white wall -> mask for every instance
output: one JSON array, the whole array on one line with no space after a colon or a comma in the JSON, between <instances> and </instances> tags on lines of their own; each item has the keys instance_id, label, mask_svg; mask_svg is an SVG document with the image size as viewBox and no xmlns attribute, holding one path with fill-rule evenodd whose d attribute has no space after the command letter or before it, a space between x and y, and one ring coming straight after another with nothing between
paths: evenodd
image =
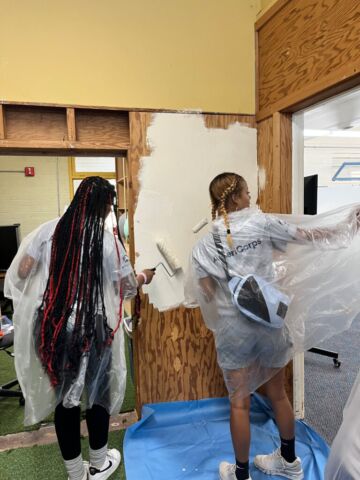
<instances>
[{"instance_id":1,"label":"white wall","mask_svg":"<svg viewBox=\"0 0 360 480\"><path fill-rule=\"evenodd\" d=\"M138 256L136 264L137 270L153 267L159 262L164 260L156 246L156 240L164 239L166 246L176 255L184 269L173 278L169 278L162 267L158 267L155 279L147 289L151 302L162 311L183 303L183 289L184 271L187 269L191 247L206 231L206 227L197 234L192 233L192 227L205 217L211 220L211 209L208 188L210 182L216 175L225 171L233 171L243 175L248 182L252 196L252 202L256 202L257 186L256 130L237 124L232 125L227 129L207 129L201 115L171 114L162 113L154 115L152 125L148 128L147 139L152 149L151 156L143 158L140 173L140 190L135 217L135 243Z\"/></svg>"},{"instance_id":2,"label":"white wall","mask_svg":"<svg viewBox=\"0 0 360 480\"><path fill-rule=\"evenodd\" d=\"M360 162L360 139L351 138L336 138L332 139L320 137L319 138L305 139L304 160L304 176L318 174L318 214L350 203L360 203L360 181L333 181L332 179L341 165L345 162Z\"/></svg>"},{"instance_id":3,"label":"white wall","mask_svg":"<svg viewBox=\"0 0 360 480\"><path fill-rule=\"evenodd\" d=\"M68 159L64 157L31 157L9 156L0 156L0 225L20 223L20 232L22 238L41 224L62 214L65 206L69 204L70 198L69 190ZM35 166L35 177L25 177L24 173L8 173L3 171L14 170L23 171L25 166Z\"/></svg>"}]
</instances>

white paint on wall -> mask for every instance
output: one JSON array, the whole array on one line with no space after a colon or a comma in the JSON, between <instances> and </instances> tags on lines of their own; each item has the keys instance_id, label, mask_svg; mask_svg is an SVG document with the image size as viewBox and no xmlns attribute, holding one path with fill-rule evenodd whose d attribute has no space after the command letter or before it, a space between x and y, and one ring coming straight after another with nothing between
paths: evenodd
<instances>
[{"instance_id":1,"label":"white paint on wall","mask_svg":"<svg viewBox=\"0 0 360 480\"><path fill-rule=\"evenodd\" d=\"M263 168L259 168L258 175L259 192L260 192L265 189L266 183L266 170Z\"/></svg>"},{"instance_id":2,"label":"white paint on wall","mask_svg":"<svg viewBox=\"0 0 360 480\"><path fill-rule=\"evenodd\" d=\"M154 280L145 290L149 295L150 301L160 310L166 310L180 305L184 301L183 290L184 273L187 269L192 245L209 230L209 224L194 235L192 228L205 217L210 217L211 208L208 190L209 183L217 174L227 171L239 173L247 180L254 204L257 199L257 181L256 130L237 123L232 125L227 129L207 129L201 115L160 113L153 116L153 121L147 132L147 139L152 151L150 156L142 158L140 172L140 189L134 221L135 229L135 242L137 254L136 269L151 268L164 260L156 246L156 241L161 238L182 264L183 269L171 279L160 265L157 271Z\"/></svg>"}]
</instances>

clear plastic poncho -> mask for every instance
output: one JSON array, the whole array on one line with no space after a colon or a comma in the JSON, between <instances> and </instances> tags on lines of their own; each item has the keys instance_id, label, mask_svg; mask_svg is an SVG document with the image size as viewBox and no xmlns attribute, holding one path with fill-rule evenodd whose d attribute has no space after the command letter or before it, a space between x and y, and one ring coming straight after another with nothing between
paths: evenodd
<instances>
[{"instance_id":1,"label":"clear plastic poncho","mask_svg":"<svg viewBox=\"0 0 360 480\"><path fill-rule=\"evenodd\" d=\"M69 381L65 376L63 382L55 388L51 386L48 376L44 371L36 351L34 339L37 310L41 303L48 277L50 261L52 236L59 218L40 226L22 241L16 256L6 274L4 291L5 296L13 300L14 310L13 320L14 324L14 347L16 372L25 400L25 413L24 424L29 425L39 422L48 416L60 402L67 408L78 406L84 393L86 394L86 408L91 408L94 403L102 406L111 414L118 413L124 397L126 384L126 363L124 347L123 328L118 329L111 344L99 352L94 344L89 353L82 356L76 379ZM135 296L137 289L137 283L129 261L123 248L115 237L105 229L103 245L103 277L104 299L108 325L115 330L119 319L120 293L125 298ZM19 264L25 256L34 258L34 265L25 279L19 276ZM97 334L104 323L100 321L96 324ZM68 321L68 328L71 328L71 316Z\"/></svg>"},{"instance_id":2,"label":"clear plastic poncho","mask_svg":"<svg viewBox=\"0 0 360 480\"><path fill-rule=\"evenodd\" d=\"M339 430L333 442L327 465L326 465L324 480L352 480L360 478L360 417L359 413L360 397L360 372L359 372L343 412L343 421Z\"/></svg>"},{"instance_id":3,"label":"clear plastic poncho","mask_svg":"<svg viewBox=\"0 0 360 480\"><path fill-rule=\"evenodd\" d=\"M348 328L360 310L360 246L358 206L349 206L315 216L275 215L262 213L258 208L247 208L228 215L233 243L232 249L228 246L226 228L222 216L212 223L212 231L205 235L193 248L188 279L185 288L185 306L190 307L200 306L205 323L214 333L218 362L222 369L230 397L245 397L254 391L284 367L295 354L315 346L327 338ZM216 236L221 241L223 256L215 242ZM240 308L241 296L245 291L245 301ZM248 288L255 280L255 289ZM256 288L261 301L254 294Z\"/></svg>"}]
</instances>

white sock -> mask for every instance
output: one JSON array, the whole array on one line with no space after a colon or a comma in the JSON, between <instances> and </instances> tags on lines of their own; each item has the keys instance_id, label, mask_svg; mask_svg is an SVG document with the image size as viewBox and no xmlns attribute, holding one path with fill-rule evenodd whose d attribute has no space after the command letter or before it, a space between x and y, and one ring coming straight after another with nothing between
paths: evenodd
<instances>
[{"instance_id":1,"label":"white sock","mask_svg":"<svg viewBox=\"0 0 360 480\"><path fill-rule=\"evenodd\" d=\"M83 480L83 479L85 475L85 470L83 462L82 455L80 454L77 458L70 460L64 460L65 466L70 480Z\"/></svg>"},{"instance_id":2,"label":"white sock","mask_svg":"<svg viewBox=\"0 0 360 480\"><path fill-rule=\"evenodd\" d=\"M107 444L105 444L105 446L99 449L95 450L91 449L91 447L89 447L89 452L90 462L91 466L96 467L94 468L101 469L103 466L106 458L107 452Z\"/></svg>"}]
</instances>

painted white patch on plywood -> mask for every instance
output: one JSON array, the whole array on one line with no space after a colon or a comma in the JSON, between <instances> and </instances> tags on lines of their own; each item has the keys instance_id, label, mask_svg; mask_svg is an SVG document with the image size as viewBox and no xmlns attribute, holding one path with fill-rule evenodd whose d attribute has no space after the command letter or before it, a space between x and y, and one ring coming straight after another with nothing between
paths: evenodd
<instances>
[{"instance_id":1,"label":"painted white patch on plywood","mask_svg":"<svg viewBox=\"0 0 360 480\"><path fill-rule=\"evenodd\" d=\"M259 190L260 192L265 189L266 183L266 170L263 168L259 168L258 174Z\"/></svg>"},{"instance_id":2,"label":"painted white patch on plywood","mask_svg":"<svg viewBox=\"0 0 360 480\"><path fill-rule=\"evenodd\" d=\"M160 311L173 308L181 304L184 299L183 289L184 273L187 269L192 246L208 230L209 224L194 235L192 228L205 218L211 218L211 208L208 190L209 183L218 174L226 171L239 173L247 180L252 197L252 203L257 202L257 178L256 130L237 123L226 129L207 128L201 115L161 113L154 115L153 121L147 132L147 139L152 151L150 156L142 158L140 172L140 189L134 221L135 231L135 242L137 255L136 270L153 267L160 262L166 262L155 245L159 239L164 240L167 247L179 260L183 269L171 279L162 267L158 267L154 280L145 290L149 295L150 300Z\"/></svg>"}]
</instances>

